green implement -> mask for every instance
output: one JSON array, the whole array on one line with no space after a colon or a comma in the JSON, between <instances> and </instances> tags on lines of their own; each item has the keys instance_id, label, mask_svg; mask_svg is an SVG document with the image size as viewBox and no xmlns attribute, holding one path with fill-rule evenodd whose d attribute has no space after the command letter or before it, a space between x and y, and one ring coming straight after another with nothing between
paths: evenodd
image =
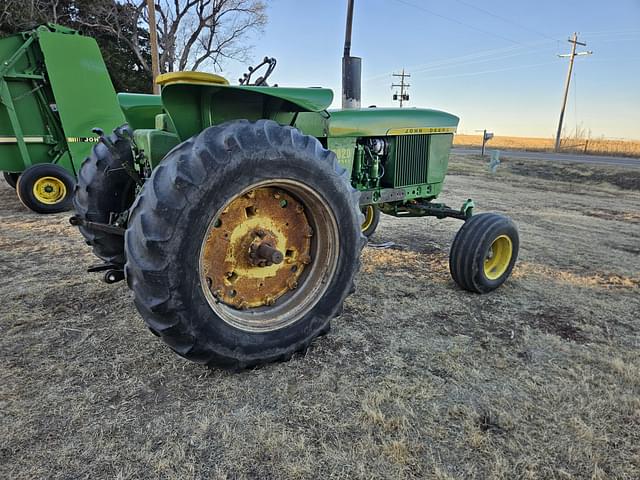
<instances>
[{"instance_id":1,"label":"green implement","mask_svg":"<svg viewBox=\"0 0 640 480\"><path fill-rule=\"evenodd\" d=\"M5 172L5 179L15 179L19 199L32 210L42 213L58 212L70 208L76 176L81 164L100 137L92 130L97 127L110 131L126 121L100 51L94 39L83 36L72 30L58 25L48 24L27 32L0 39L0 171ZM158 97L145 95L136 98L137 108L131 110L136 128L151 127L155 116L160 110Z\"/></svg>"}]
</instances>

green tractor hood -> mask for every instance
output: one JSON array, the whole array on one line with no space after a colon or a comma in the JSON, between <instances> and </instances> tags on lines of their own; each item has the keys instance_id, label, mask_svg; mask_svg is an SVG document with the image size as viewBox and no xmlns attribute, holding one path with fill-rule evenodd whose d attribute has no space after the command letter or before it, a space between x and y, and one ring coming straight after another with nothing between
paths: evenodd
<instances>
[{"instance_id":1,"label":"green tractor hood","mask_svg":"<svg viewBox=\"0 0 640 480\"><path fill-rule=\"evenodd\" d=\"M364 109L354 109L330 111L329 137L362 137L396 135L444 133L455 133L459 120L457 116L441 111L429 109L407 108L403 109L395 108L368 108Z\"/></svg>"}]
</instances>

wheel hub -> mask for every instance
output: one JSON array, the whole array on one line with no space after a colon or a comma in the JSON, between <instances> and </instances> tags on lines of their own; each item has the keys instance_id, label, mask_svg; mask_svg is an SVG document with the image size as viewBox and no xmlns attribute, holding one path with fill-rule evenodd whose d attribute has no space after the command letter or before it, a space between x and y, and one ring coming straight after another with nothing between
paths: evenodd
<instances>
[{"instance_id":1,"label":"wheel hub","mask_svg":"<svg viewBox=\"0 0 640 480\"><path fill-rule=\"evenodd\" d=\"M218 215L203 244L201 271L214 298L218 301L237 309L254 308L273 304L287 292L296 288L305 266L311 263L310 248L313 231L306 216L304 206L287 192L275 187L264 187L254 189L236 198Z\"/></svg>"},{"instance_id":2,"label":"wheel hub","mask_svg":"<svg viewBox=\"0 0 640 480\"><path fill-rule=\"evenodd\" d=\"M33 195L39 202L50 205L55 204L63 200L66 196L67 191L64 182L57 178L48 176L47 177L43 177L36 180L33 185Z\"/></svg>"},{"instance_id":3,"label":"wheel hub","mask_svg":"<svg viewBox=\"0 0 640 480\"><path fill-rule=\"evenodd\" d=\"M513 250L513 246L510 238L506 235L501 235L493 241L485 258L484 265L484 272L486 277L491 280L496 280L505 273L511 261Z\"/></svg>"},{"instance_id":4,"label":"wheel hub","mask_svg":"<svg viewBox=\"0 0 640 480\"><path fill-rule=\"evenodd\" d=\"M269 266L282 263L283 259L283 255L275 246L277 241L274 235L270 232L266 232L262 229L252 232L251 236L255 235L256 238L251 242L249 249L249 255L250 261L253 265L261 267Z\"/></svg>"}]
</instances>

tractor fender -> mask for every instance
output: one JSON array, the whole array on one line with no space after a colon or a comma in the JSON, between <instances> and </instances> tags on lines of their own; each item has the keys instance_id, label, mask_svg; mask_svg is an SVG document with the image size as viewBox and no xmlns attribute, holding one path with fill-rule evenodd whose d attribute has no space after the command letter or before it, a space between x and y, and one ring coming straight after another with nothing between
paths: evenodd
<instances>
[{"instance_id":1,"label":"tractor fender","mask_svg":"<svg viewBox=\"0 0 640 480\"><path fill-rule=\"evenodd\" d=\"M235 119L246 119L250 121L256 121L260 119L270 119L282 124L293 123L298 112L320 112L326 110L333 100L333 93L330 89L314 88L266 87L216 84L206 85L195 83L176 82L163 86L161 94L163 106L170 117L179 137L183 141L211 126Z\"/></svg>"}]
</instances>

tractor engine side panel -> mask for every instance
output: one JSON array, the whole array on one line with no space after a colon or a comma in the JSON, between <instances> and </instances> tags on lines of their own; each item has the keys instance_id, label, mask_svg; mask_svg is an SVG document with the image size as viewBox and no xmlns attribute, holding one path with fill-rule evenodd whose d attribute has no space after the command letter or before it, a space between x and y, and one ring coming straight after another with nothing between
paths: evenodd
<instances>
[{"instance_id":1,"label":"tractor engine side panel","mask_svg":"<svg viewBox=\"0 0 640 480\"><path fill-rule=\"evenodd\" d=\"M415 185L430 184L434 186L443 182L448 166L448 159L453 139L453 134L420 134L416 135L403 135L389 138L390 152L385 164L385 174L382 185L395 188Z\"/></svg>"}]
</instances>

